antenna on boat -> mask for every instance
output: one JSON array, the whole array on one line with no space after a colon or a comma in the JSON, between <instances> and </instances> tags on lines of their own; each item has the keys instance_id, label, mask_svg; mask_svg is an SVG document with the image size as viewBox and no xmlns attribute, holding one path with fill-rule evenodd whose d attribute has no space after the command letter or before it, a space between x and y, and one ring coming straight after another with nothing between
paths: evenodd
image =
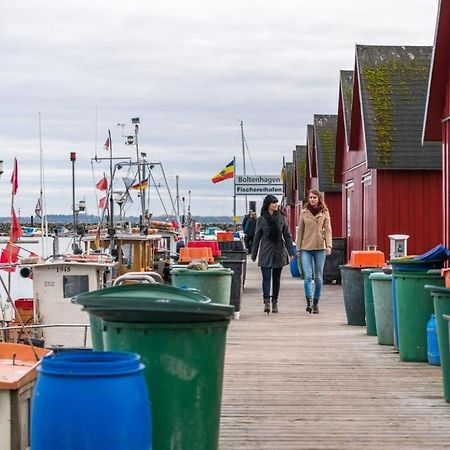
<instances>
[{"instance_id":1,"label":"antenna on boat","mask_svg":"<svg viewBox=\"0 0 450 450\"><path fill-rule=\"evenodd\" d=\"M42 135L41 128L41 113L42 112L38 111L39 125L39 141L40 163L40 189L38 203L39 208L35 208L35 210L39 209L41 221L41 227L42 241L41 239L42 247L42 255L46 257L46 241L44 237L48 236L48 225L46 211L46 204L44 196L44 183L43 160Z\"/></svg>"},{"instance_id":2,"label":"antenna on boat","mask_svg":"<svg viewBox=\"0 0 450 450\"><path fill-rule=\"evenodd\" d=\"M241 141L242 145L243 163L243 174L246 175L246 167L245 148L245 140L244 133L243 122L241 119L240 123L241 129ZM246 194L244 198L245 200L245 213L246 215L248 211L247 204L247 198ZM236 217L236 212L235 215Z\"/></svg>"},{"instance_id":3,"label":"antenna on boat","mask_svg":"<svg viewBox=\"0 0 450 450\"><path fill-rule=\"evenodd\" d=\"M73 240L72 249L75 254L77 249L76 238L76 234L77 224L76 215L75 192L75 170L76 152L70 152L70 160L72 163L72 200L73 222L73 231L72 229Z\"/></svg>"},{"instance_id":4,"label":"antenna on boat","mask_svg":"<svg viewBox=\"0 0 450 450\"><path fill-rule=\"evenodd\" d=\"M109 148L110 154L110 169L109 202L109 225L108 232L110 239L110 254L113 255L114 245L114 236L115 232L114 225L114 214L113 183L113 148L110 129L108 129Z\"/></svg>"},{"instance_id":5,"label":"antenna on boat","mask_svg":"<svg viewBox=\"0 0 450 450\"><path fill-rule=\"evenodd\" d=\"M140 120L139 117L136 117L131 119L132 122L135 126L134 144L135 144L136 153L137 171L139 184L139 188L141 203L141 225L145 225L143 222L145 214L145 198L143 190L143 179L140 166L138 136Z\"/></svg>"}]
</instances>

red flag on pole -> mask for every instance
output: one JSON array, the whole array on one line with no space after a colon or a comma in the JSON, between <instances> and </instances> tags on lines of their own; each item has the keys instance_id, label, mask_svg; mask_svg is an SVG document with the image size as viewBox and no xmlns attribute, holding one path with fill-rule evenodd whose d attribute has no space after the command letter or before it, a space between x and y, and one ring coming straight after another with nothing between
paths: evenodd
<instances>
[{"instance_id":1,"label":"red flag on pole","mask_svg":"<svg viewBox=\"0 0 450 450\"><path fill-rule=\"evenodd\" d=\"M14 167L11 178L12 190L12 195L16 195L18 187L18 165L17 160L18 159L14 158Z\"/></svg>"},{"instance_id":2,"label":"red flag on pole","mask_svg":"<svg viewBox=\"0 0 450 450\"><path fill-rule=\"evenodd\" d=\"M107 204L107 196L106 196L102 198L101 198L99 202L99 208L102 209L106 209L108 205Z\"/></svg>"},{"instance_id":3,"label":"red flag on pole","mask_svg":"<svg viewBox=\"0 0 450 450\"><path fill-rule=\"evenodd\" d=\"M103 148L108 151L110 147L110 139L109 136L106 140L104 145Z\"/></svg>"},{"instance_id":4,"label":"red flag on pole","mask_svg":"<svg viewBox=\"0 0 450 450\"><path fill-rule=\"evenodd\" d=\"M7 264L16 263L18 260L18 255L20 251L20 248L8 242L4 249L3 250L0 256L0 264ZM4 270L8 272L13 272L15 271L15 267L3 267L2 270Z\"/></svg>"},{"instance_id":5,"label":"red flag on pole","mask_svg":"<svg viewBox=\"0 0 450 450\"><path fill-rule=\"evenodd\" d=\"M106 178L105 175L102 179L97 182L96 187L98 189L101 191L103 191L107 190L108 186L108 183Z\"/></svg>"},{"instance_id":6,"label":"red flag on pole","mask_svg":"<svg viewBox=\"0 0 450 450\"><path fill-rule=\"evenodd\" d=\"M13 207L11 209L11 225L10 242L13 243L17 241L23 234L23 232L21 228L20 223L15 213L15 211Z\"/></svg>"}]
</instances>

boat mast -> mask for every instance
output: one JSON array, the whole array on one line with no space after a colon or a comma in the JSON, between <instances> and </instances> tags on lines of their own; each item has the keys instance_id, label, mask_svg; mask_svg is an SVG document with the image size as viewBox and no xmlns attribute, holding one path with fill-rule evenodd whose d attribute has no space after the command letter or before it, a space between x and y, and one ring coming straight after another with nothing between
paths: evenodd
<instances>
[{"instance_id":1,"label":"boat mast","mask_svg":"<svg viewBox=\"0 0 450 450\"><path fill-rule=\"evenodd\" d=\"M75 170L76 152L70 152L70 160L72 163L72 200L73 222L73 228L72 232L73 238L72 251L75 253L77 247L76 240L76 215L75 194Z\"/></svg>"},{"instance_id":2,"label":"boat mast","mask_svg":"<svg viewBox=\"0 0 450 450\"><path fill-rule=\"evenodd\" d=\"M246 175L246 167L245 148L245 140L244 133L243 122L242 119L240 123L241 125L241 141L242 145L243 165L243 174ZM245 200L245 212L243 213L247 214L247 196L246 194L244 198Z\"/></svg>"},{"instance_id":3,"label":"boat mast","mask_svg":"<svg viewBox=\"0 0 450 450\"><path fill-rule=\"evenodd\" d=\"M41 238L42 250L42 256L45 257L46 255L46 242L44 238L48 236L48 224L46 218L46 207L43 194L44 184L43 159L42 137L41 124L41 113L39 110L38 114L39 120L39 141L40 163L40 182L39 203L41 218L41 232L42 240Z\"/></svg>"},{"instance_id":4,"label":"boat mast","mask_svg":"<svg viewBox=\"0 0 450 450\"><path fill-rule=\"evenodd\" d=\"M112 143L111 132L108 128L109 149L110 155L109 154L110 170L109 197L109 225L108 232L110 240L110 254L113 255L114 245L114 236L115 232L114 227L114 210L113 187L113 147Z\"/></svg>"},{"instance_id":5,"label":"boat mast","mask_svg":"<svg viewBox=\"0 0 450 450\"><path fill-rule=\"evenodd\" d=\"M137 173L138 174L139 188L141 203L141 225L145 226L144 222L145 214L145 198L142 184L143 180L140 167L139 156L139 148L138 139L139 125L140 121L139 118L132 118L132 122L135 126L135 133L134 140L136 151Z\"/></svg>"}]
</instances>

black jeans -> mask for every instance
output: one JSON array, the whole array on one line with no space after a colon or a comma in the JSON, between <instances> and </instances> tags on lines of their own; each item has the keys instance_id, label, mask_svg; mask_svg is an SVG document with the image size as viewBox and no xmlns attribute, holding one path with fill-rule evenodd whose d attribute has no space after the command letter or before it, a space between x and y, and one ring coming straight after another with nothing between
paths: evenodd
<instances>
[{"instance_id":1,"label":"black jeans","mask_svg":"<svg viewBox=\"0 0 450 450\"><path fill-rule=\"evenodd\" d=\"M262 280L263 298L270 298L270 293L271 281L272 279L272 298L277 299L279 294L280 286L280 280L282 269L283 268L261 267L262 276Z\"/></svg>"}]
</instances>

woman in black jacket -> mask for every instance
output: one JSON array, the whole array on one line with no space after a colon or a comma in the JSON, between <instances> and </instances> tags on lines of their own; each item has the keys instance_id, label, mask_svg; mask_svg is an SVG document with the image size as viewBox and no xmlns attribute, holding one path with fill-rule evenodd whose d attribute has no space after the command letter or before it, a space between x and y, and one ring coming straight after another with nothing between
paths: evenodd
<instances>
[{"instance_id":1,"label":"woman in black jacket","mask_svg":"<svg viewBox=\"0 0 450 450\"><path fill-rule=\"evenodd\" d=\"M272 313L278 313L278 298L280 287L280 280L282 267L289 264L289 256L294 257L292 237L289 232L286 218L280 211L278 207L278 200L274 195L269 195L265 197L261 211L261 214L256 223L256 230L252 248L252 260L255 261L259 252L258 264L261 268L262 276L262 284L264 307L264 312L270 314L270 297L272 297ZM270 296L270 291L272 281L272 296Z\"/></svg>"}]
</instances>

